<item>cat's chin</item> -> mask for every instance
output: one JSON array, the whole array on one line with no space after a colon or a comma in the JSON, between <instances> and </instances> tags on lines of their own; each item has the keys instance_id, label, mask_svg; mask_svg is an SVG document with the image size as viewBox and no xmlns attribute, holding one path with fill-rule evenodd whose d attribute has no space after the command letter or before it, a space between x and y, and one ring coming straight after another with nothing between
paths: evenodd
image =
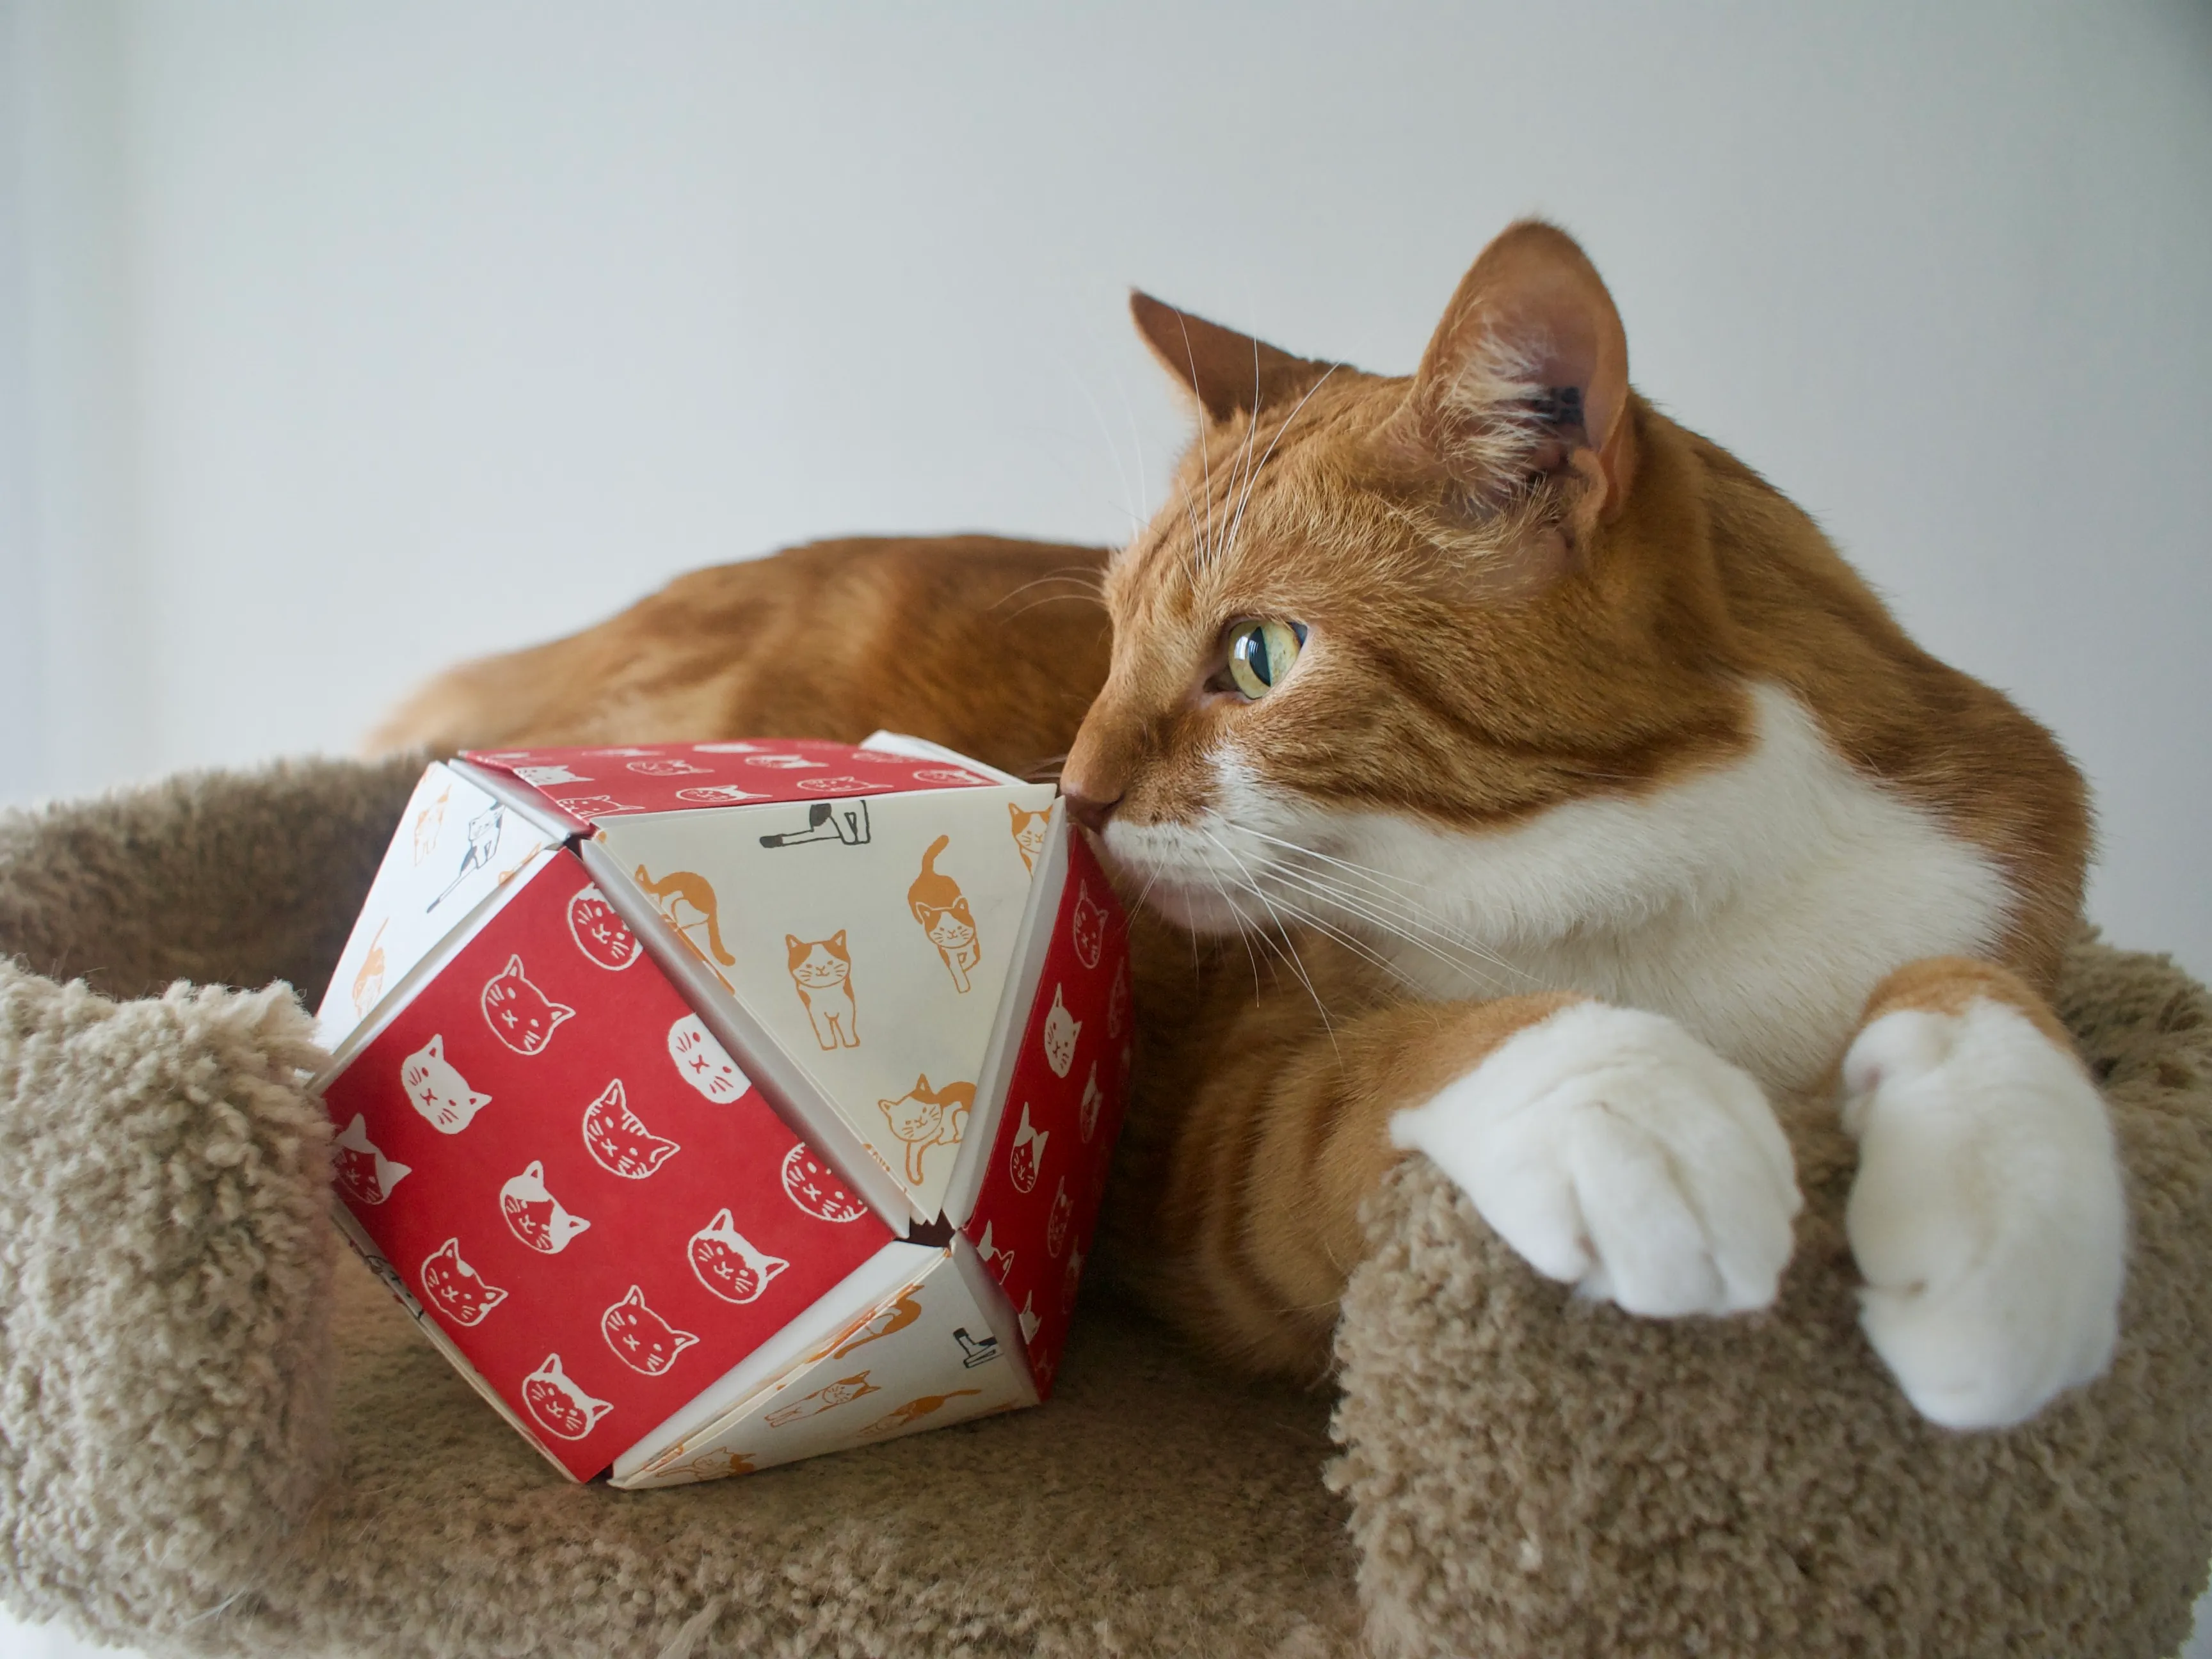
<instances>
[{"instance_id":1,"label":"cat's chin","mask_svg":"<svg viewBox=\"0 0 2212 1659\"><path fill-rule=\"evenodd\" d=\"M1211 935L1235 935L1245 931L1250 923L1218 890L1208 884L1176 883L1163 878L1156 881L1145 891L1143 903L1169 921L1195 933Z\"/></svg>"}]
</instances>

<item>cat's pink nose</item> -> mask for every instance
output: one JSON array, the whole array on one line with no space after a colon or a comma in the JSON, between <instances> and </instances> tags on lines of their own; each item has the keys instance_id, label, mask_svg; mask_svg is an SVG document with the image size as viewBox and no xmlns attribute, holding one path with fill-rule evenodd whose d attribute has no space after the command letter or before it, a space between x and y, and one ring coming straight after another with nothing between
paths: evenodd
<instances>
[{"instance_id":1,"label":"cat's pink nose","mask_svg":"<svg viewBox=\"0 0 2212 1659\"><path fill-rule=\"evenodd\" d=\"M1108 818L1123 797L1118 794L1109 799L1090 796L1068 788L1063 781L1063 798L1072 819L1095 834L1103 833Z\"/></svg>"}]
</instances>

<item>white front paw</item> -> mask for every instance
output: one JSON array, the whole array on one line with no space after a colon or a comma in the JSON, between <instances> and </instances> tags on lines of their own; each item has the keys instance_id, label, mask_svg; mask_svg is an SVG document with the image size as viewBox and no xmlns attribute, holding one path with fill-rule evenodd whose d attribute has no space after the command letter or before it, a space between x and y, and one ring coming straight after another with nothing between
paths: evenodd
<instances>
[{"instance_id":1,"label":"white front paw","mask_svg":"<svg viewBox=\"0 0 2212 1659\"><path fill-rule=\"evenodd\" d=\"M1399 1112L1391 1122L1394 1143L1425 1152L1466 1191L1487 1223L1539 1271L1639 1315L1668 1316L1742 1311L1770 1304L1791 1250L1791 1220L1801 1206L1789 1146L1759 1085L1669 1020L1650 1013L1585 1002L1571 1006L1519 1032L1424 1105Z\"/></svg>"},{"instance_id":2,"label":"white front paw","mask_svg":"<svg viewBox=\"0 0 2212 1659\"><path fill-rule=\"evenodd\" d=\"M1902 1009L1873 1022L1855 1042L1844 1061L1843 1124L1860 1142L1860 1166L1847 1211L1848 1235L1868 1286L1862 1291L1862 1327L1916 1407L1929 1419L1955 1428L2001 1427L2027 1419L2058 1393L2100 1375L2112 1357L2124 1270L2126 1212L2118 1160L2104 1105L2081 1066L2014 1008L1985 999L1955 1014Z\"/></svg>"}]
</instances>

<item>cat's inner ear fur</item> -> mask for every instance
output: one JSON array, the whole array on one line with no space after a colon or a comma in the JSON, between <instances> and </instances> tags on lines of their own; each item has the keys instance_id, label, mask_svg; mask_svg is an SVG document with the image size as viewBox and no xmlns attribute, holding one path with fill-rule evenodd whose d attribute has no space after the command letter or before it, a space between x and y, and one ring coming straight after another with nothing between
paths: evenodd
<instances>
[{"instance_id":1,"label":"cat's inner ear fur","mask_svg":"<svg viewBox=\"0 0 2212 1659\"><path fill-rule=\"evenodd\" d=\"M1563 231L1540 221L1511 225L1487 246L1462 279L1423 356L1402 407L1384 429L1385 448L1395 459L1448 479L1470 507L1494 511L1525 496L1532 484L1557 482L1570 540L1622 509L1632 479L1636 460L1624 329L1608 292L1583 250Z\"/></svg>"},{"instance_id":2,"label":"cat's inner ear fur","mask_svg":"<svg viewBox=\"0 0 2212 1659\"><path fill-rule=\"evenodd\" d=\"M1329 372L1333 365L1297 357L1253 337L1176 309L1142 292L1132 290L1129 307L1139 331L1159 363L1188 391L1210 421L1217 422L1301 398Z\"/></svg>"}]
</instances>

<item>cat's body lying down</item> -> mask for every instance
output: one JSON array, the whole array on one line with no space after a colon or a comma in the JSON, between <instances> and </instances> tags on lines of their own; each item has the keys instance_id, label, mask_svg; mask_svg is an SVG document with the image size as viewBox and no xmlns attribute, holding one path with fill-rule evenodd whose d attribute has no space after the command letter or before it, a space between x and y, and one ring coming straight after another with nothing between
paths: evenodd
<instances>
[{"instance_id":1,"label":"cat's body lying down","mask_svg":"<svg viewBox=\"0 0 2212 1659\"><path fill-rule=\"evenodd\" d=\"M982 541L835 544L695 576L574 639L470 666L426 690L378 735L379 744L500 745L905 728L1020 770L1059 761L1070 801L1157 916L1139 927L1146 1043L1109 1224L1124 1272L1210 1345L1267 1367L1318 1372L1358 1234L1357 1207L1402 1147L1427 1152L1538 1269L1643 1314L1722 1313L1765 1306L1787 1261L1797 1190L1767 1091L1831 1087L1863 1156L1849 1217L1870 1339L1923 1413L1961 1427L2012 1422L2108 1363L2124 1269L2125 1212L2103 1107L2045 1001L2079 908L2089 832L2082 783L2051 738L2006 700L1914 647L1805 516L1743 466L1632 393L1620 320L1595 272L1558 231L1510 229L1477 261L1410 380L1301 360L1139 297L1139 325L1196 404L1201 428L1159 519L1117 555ZM1101 568L1113 632L1079 598Z\"/></svg>"}]
</instances>

